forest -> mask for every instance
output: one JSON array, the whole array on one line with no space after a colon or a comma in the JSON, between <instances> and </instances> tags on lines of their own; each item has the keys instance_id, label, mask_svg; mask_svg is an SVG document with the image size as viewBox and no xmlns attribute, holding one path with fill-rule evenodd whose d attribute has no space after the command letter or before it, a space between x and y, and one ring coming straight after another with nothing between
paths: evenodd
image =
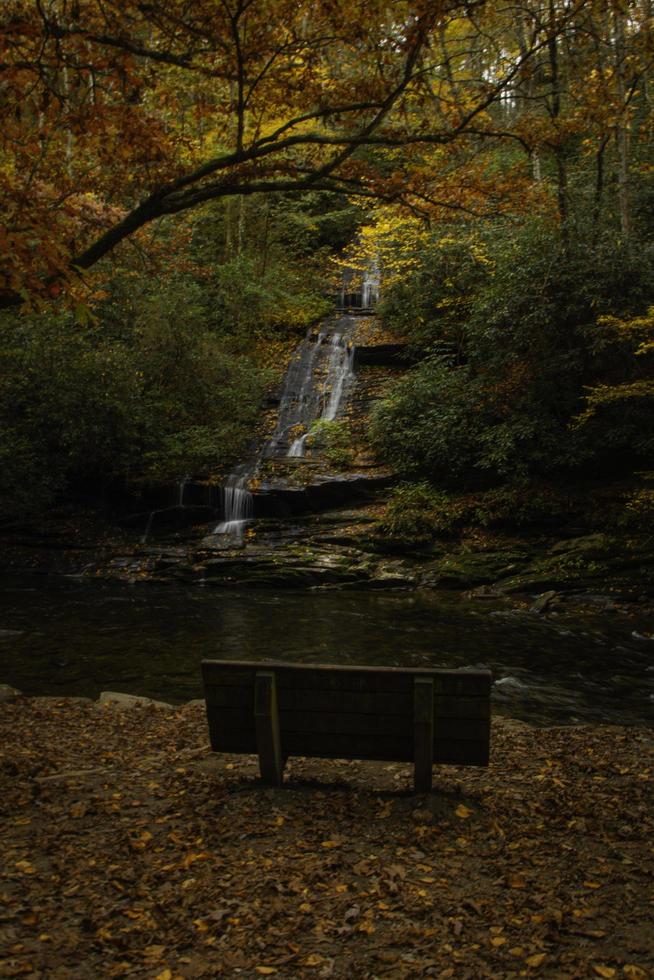
<instances>
[{"instance_id":1,"label":"forest","mask_svg":"<svg viewBox=\"0 0 654 980\"><path fill-rule=\"evenodd\" d=\"M654 17L652 0L14 0L1 0L0 11L0 806L6 868L0 875L0 974L10 976L179 978L272 975L291 978L652 977L652 807L654 663ZM488 706L465 699L431 723L436 763L444 727L491 745L489 769L437 766L434 793L414 796L405 757L350 752L349 761L276 749L285 788L261 786L252 753L210 751L200 666L203 657L351 669L492 672ZM400 726L399 697L382 688L395 709L373 736L380 745ZM407 732L418 770L417 699Z\"/></svg>"},{"instance_id":2,"label":"forest","mask_svg":"<svg viewBox=\"0 0 654 980\"><path fill-rule=\"evenodd\" d=\"M368 436L373 452L422 489L519 488L537 482L642 472L621 510L648 518L653 500L645 475L652 449L652 209L651 16L648 3L396 4L303 7L262 4L183 4L158 12L136 3L5 3L2 28L2 329L0 498L5 516L34 515L62 495L81 490L99 495L131 481L224 472L242 454L285 355L307 326L329 312L340 260L362 268L372 255L383 266L382 323L411 345L413 366L374 413Z\"/></svg>"}]
</instances>

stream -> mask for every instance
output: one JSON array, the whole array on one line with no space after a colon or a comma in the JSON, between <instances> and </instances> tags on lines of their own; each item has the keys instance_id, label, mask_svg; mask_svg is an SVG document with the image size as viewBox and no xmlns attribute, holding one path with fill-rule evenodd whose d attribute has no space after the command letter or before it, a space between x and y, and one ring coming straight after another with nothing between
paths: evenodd
<instances>
[{"instance_id":1,"label":"stream","mask_svg":"<svg viewBox=\"0 0 654 980\"><path fill-rule=\"evenodd\" d=\"M466 600L453 594L431 592L299 591L248 590L243 592L164 586L134 586L61 577L23 576L0 582L0 680L30 695L97 696L103 690L117 690L177 703L202 696L199 665L203 658L393 665L403 664L450 667L488 665L494 672L493 711L541 725L586 723L647 724L654 723L654 641L648 638L648 625L637 612L564 612L543 617L496 602Z\"/></svg>"}]
</instances>

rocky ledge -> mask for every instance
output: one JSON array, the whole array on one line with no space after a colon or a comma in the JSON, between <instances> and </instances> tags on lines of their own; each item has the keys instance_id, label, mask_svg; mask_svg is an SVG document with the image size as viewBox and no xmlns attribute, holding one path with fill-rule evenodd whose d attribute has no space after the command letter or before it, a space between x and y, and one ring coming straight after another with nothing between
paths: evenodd
<instances>
[{"instance_id":1,"label":"rocky ledge","mask_svg":"<svg viewBox=\"0 0 654 980\"><path fill-rule=\"evenodd\" d=\"M194 540L160 542L155 545L141 545L86 569L87 576L125 581L192 582L215 588L251 587L345 589L406 589L425 588L458 591L480 598L508 598L544 613L563 601L588 603L609 609L618 602L639 602L654 612L654 548L645 543L597 533L557 540L547 537L524 539L499 534L454 541L413 542L386 537L379 533L374 505L358 508L290 518L252 521L241 538L198 531Z\"/></svg>"}]
</instances>

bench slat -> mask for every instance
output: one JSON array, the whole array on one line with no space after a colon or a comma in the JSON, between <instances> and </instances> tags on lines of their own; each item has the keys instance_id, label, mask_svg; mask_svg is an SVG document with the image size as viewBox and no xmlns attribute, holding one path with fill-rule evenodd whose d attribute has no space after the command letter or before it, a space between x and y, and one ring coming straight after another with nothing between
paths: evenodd
<instances>
[{"instance_id":1,"label":"bench slat","mask_svg":"<svg viewBox=\"0 0 654 980\"><path fill-rule=\"evenodd\" d=\"M416 676L432 676L436 694L488 697L492 680L490 670L451 671L426 668L371 668L310 665L281 665L267 662L247 664L222 661L203 661L202 667L205 684L238 687L248 686L254 683L254 674L259 670L275 670L278 692L285 688L334 691L404 693L413 697L413 681Z\"/></svg>"},{"instance_id":2,"label":"bench slat","mask_svg":"<svg viewBox=\"0 0 654 980\"><path fill-rule=\"evenodd\" d=\"M308 732L380 735L386 734L410 737L413 733L413 719L411 714L386 716L382 714L361 714L354 712L337 712L285 711L280 704L279 713L280 732ZM487 719L478 718L466 719L448 718L436 715L434 723L434 737L473 740L488 737L489 723ZM245 731L254 731L254 713L246 708L217 707L208 705L208 716L211 726L219 733L232 730Z\"/></svg>"},{"instance_id":3,"label":"bench slat","mask_svg":"<svg viewBox=\"0 0 654 980\"><path fill-rule=\"evenodd\" d=\"M334 692L283 688L278 690L278 700L280 711L298 711L325 712L332 711L355 712L363 714L381 714L387 716L399 716L410 715L413 709L412 697L407 694L399 694L346 691ZM465 718L490 718L490 705L487 699L480 697L437 696L434 701L436 714L440 717ZM210 683L205 689L206 702L214 707L251 709L253 701L253 688L249 686L237 687L224 687Z\"/></svg>"}]
</instances>

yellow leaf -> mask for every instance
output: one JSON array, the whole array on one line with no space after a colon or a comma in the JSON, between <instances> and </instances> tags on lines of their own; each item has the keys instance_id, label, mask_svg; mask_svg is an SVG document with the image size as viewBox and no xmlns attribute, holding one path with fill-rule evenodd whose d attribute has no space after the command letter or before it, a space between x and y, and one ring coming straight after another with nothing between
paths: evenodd
<instances>
[{"instance_id":1,"label":"yellow leaf","mask_svg":"<svg viewBox=\"0 0 654 980\"><path fill-rule=\"evenodd\" d=\"M505 944L507 941L506 937L500 936L494 936L491 941L492 945L495 947L499 947Z\"/></svg>"},{"instance_id":2,"label":"yellow leaf","mask_svg":"<svg viewBox=\"0 0 654 980\"><path fill-rule=\"evenodd\" d=\"M304 962L304 965L311 967L320 966L323 962L323 957L319 954L314 953L309 955Z\"/></svg>"},{"instance_id":3,"label":"yellow leaf","mask_svg":"<svg viewBox=\"0 0 654 980\"><path fill-rule=\"evenodd\" d=\"M545 953L539 953L527 957L525 961L527 965L533 968L537 968L541 966L545 959L546 955Z\"/></svg>"},{"instance_id":4,"label":"yellow leaf","mask_svg":"<svg viewBox=\"0 0 654 980\"><path fill-rule=\"evenodd\" d=\"M593 889L598 889L602 887L602 884L597 882L591 881L584 881L583 884L586 888Z\"/></svg>"},{"instance_id":5,"label":"yellow leaf","mask_svg":"<svg viewBox=\"0 0 654 980\"><path fill-rule=\"evenodd\" d=\"M616 969L599 964L594 964L593 967L595 974L599 976L608 980L616 975Z\"/></svg>"},{"instance_id":6,"label":"yellow leaf","mask_svg":"<svg viewBox=\"0 0 654 980\"><path fill-rule=\"evenodd\" d=\"M172 980L172 972L169 968L165 968L156 976L155 980Z\"/></svg>"},{"instance_id":7,"label":"yellow leaf","mask_svg":"<svg viewBox=\"0 0 654 980\"><path fill-rule=\"evenodd\" d=\"M326 849L330 849L335 848L341 846L340 841L334 840L326 840L321 842L321 846Z\"/></svg>"},{"instance_id":8,"label":"yellow leaf","mask_svg":"<svg viewBox=\"0 0 654 980\"><path fill-rule=\"evenodd\" d=\"M184 858L182 862L182 866L186 868L199 861L204 860L210 857L210 854L206 852L197 852L199 853L189 852Z\"/></svg>"},{"instance_id":9,"label":"yellow leaf","mask_svg":"<svg viewBox=\"0 0 654 980\"><path fill-rule=\"evenodd\" d=\"M256 972L262 975L269 975L277 973L277 968L273 967L265 966L256 966Z\"/></svg>"},{"instance_id":10,"label":"yellow leaf","mask_svg":"<svg viewBox=\"0 0 654 980\"><path fill-rule=\"evenodd\" d=\"M455 813L459 818L464 819L469 818L473 811L469 808L462 804L460 804L456 809Z\"/></svg>"},{"instance_id":11,"label":"yellow leaf","mask_svg":"<svg viewBox=\"0 0 654 980\"><path fill-rule=\"evenodd\" d=\"M623 971L626 976L633 978L636 980L644 980L647 975L644 969L634 964L627 964L623 966Z\"/></svg>"},{"instance_id":12,"label":"yellow leaf","mask_svg":"<svg viewBox=\"0 0 654 980\"><path fill-rule=\"evenodd\" d=\"M16 869L27 875L32 875L36 873L36 869L27 860L22 860L15 863Z\"/></svg>"}]
</instances>

